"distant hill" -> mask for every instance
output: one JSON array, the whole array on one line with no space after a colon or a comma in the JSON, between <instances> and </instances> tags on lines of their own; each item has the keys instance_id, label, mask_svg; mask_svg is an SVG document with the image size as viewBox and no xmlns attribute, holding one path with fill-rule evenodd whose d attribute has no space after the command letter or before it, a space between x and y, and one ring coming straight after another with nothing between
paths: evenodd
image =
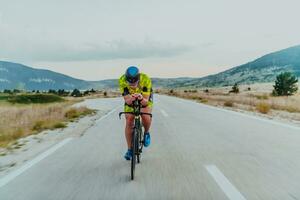
<instances>
[{"instance_id":1,"label":"distant hill","mask_svg":"<svg viewBox=\"0 0 300 200\"><path fill-rule=\"evenodd\" d=\"M0 61L0 90L9 89L15 89L38 90L46 90L53 89L57 90L59 89L72 90L76 88L79 89L92 89L90 88L99 89L114 89L118 88L118 79L110 79L98 81L87 81L78 79L59 73L48 70L40 69L36 69L31 67L16 63L3 61ZM190 78L153 78L152 80L155 88L167 87L171 87L175 85L180 85L192 79Z\"/></svg>"},{"instance_id":2,"label":"distant hill","mask_svg":"<svg viewBox=\"0 0 300 200\"><path fill-rule=\"evenodd\" d=\"M154 88L170 88L187 87L191 88L200 87L227 86L235 83L242 84L248 84L262 82L273 82L278 74L285 71L293 72L296 76L300 77L300 45L292 47L266 55L251 62L238 66L217 74L199 78L152 78ZM60 89L71 90L76 88L79 89L114 89L118 88L118 82L116 79L112 79L97 81L87 81L78 79L48 70L40 69L36 69L20 64L9 62L0 61L0 90L9 89L43 90L54 89Z\"/></svg>"},{"instance_id":3,"label":"distant hill","mask_svg":"<svg viewBox=\"0 0 300 200\"><path fill-rule=\"evenodd\" d=\"M300 77L300 45L292 47L283 50L268 54L251 62L238 66L217 74L191 80L181 85L180 87L201 87L222 86L233 85L234 83L243 84L247 84L263 82L273 82L278 74L282 72L288 71L293 72L296 76Z\"/></svg>"},{"instance_id":4,"label":"distant hill","mask_svg":"<svg viewBox=\"0 0 300 200\"><path fill-rule=\"evenodd\" d=\"M0 61L0 90L7 89L16 89L37 90L60 89L65 89L70 90L76 88L88 88L90 84L86 81L78 79L73 78L69 76L48 70L40 69L36 69L20 64L9 62Z\"/></svg>"}]
</instances>

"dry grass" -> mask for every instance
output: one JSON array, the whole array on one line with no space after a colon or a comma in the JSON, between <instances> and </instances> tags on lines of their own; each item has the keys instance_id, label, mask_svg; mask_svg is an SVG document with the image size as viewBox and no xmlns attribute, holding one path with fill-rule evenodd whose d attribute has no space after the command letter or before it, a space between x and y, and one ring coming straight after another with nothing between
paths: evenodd
<instances>
[{"instance_id":1,"label":"dry grass","mask_svg":"<svg viewBox=\"0 0 300 200\"><path fill-rule=\"evenodd\" d=\"M228 107L234 107L244 109L244 110L271 114L270 110L285 112L298 115L300 115L300 95L298 92L296 95L287 97L274 97L270 95L272 91L272 84L257 84L249 86L240 86L240 93L236 94L229 93L231 87L213 88L209 88L209 90L203 89L198 89L197 91L189 92L191 90L179 90L173 89L171 93L170 90L161 90L158 92L174 96L189 99L196 100L200 102L216 106L216 105ZM251 87L251 90L248 90L248 87Z\"/></svg>"},{"instance_id":2,"label":"dry grass","mask_svg":"<svg viewBox=\"0 0 300 200\"><path fill-rule=\"evenodd\" d=\"M225 101L224 104L224 106L229 107L233 107L234 105L235 104L231 101Z\"/></svg>"},{"instance_id":3,"label":"dry grass","mask_svg":"<svg viewBox=\"0 0 300 200\"><path fill-rule=\"evenodd\" d=\"M265 114L269 113L269 112L271 108L269 104L267 103L262 102L256 105L256 109L261 113Z\"/></svg>"},{"instance_id":4,"label":"dry grass","mask_svg":"<svg viewBox=\"0 0 300 200\"><path fill-rule=\"evenodd\" d=\"M48 129L63 128L66 126L65 122L70 121L71 118L74 119L84 115L91 114L93 111L85 107L75 108L69 108L74 102L64 102L60 103L56 103L41 105L34 104L26 105L6 105L4 104L0 105L0 147L7 147L17 139L28 135L35 134L43 130ZM76 113L71 115L68 113Z\"/></svg>"}]
</instances>

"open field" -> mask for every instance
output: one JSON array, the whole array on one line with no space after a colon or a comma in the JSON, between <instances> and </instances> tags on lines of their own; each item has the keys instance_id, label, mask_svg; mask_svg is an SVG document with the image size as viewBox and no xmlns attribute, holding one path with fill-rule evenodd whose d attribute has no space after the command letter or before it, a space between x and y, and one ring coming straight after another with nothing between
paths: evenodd
<instances>
[{"instance_id":1,"label":"open field","mask_svg":"<svg viewBox=\"0 0 300 200\"><path fill-rule=\"evenodd\" d=\"M273 87L271 83L269 84L261 84L247 85L239 86L240 92L236 94L234 93L229 93L232 87L208 88L200 89L196 90L192 89L181 89L159 90L156 92L179 97L195 100L199 102L215 106L225 107L236 110L236 109L249 111L267 115L300 122L300 96L299 92L293 96L275 97L271 95Z\"/></svg>"},{"instance_id":2,"label":"open field","mask_svg":"<svg viewBox=\"0 0 300 200\"><path fill-rule=\"evenodd\" d=\"M65 128L67 122L72 121L80 117L85 115L92 114L94 111L85 107L81 107L77 108L71 107L74 103L83 100L79 98L75 99L75 98L64 99L58 98L58 102L50 103L11 103L7 100L7 96L2 94L0 98L0 147L8 147L12 144L18 139L25 136L38 133L46 129Z\"/></svg>"}]
</instances>

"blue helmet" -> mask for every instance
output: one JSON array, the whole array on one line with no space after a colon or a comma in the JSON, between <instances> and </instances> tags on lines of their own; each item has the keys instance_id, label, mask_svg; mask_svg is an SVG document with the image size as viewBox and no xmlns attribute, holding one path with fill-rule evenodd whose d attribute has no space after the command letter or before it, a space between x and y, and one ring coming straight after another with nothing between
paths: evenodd
<instances>
[{"instance_id":1,"label":"blue helmet","mask_svg":"<svg viewBox=\"0 0 300 200\"><path fill-rule=\"evenodd\" d=\"M136 83L139 79L139 69L135 66L132 66L128 67L125 74L126 80L127 82L132 83Z\"/></svg>"}]
</instances>

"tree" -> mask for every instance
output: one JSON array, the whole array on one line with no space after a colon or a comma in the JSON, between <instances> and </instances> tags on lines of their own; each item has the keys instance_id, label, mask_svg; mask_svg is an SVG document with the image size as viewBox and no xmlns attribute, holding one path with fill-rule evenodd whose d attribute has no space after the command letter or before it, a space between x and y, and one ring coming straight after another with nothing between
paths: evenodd
<instances>
[{"instance_id":1,"label":"tree","mask_svg":"<svg viewBox=\"0 0 300 200\"><path fill-rule=\"evenodd\" d=\"M233 86L231 91L229 92L232 93L239 93L239 88L237 83L235 83L234 86Z\"/></svg>"},{"instance_id":2,"label":"tree","mask_svg":"<svg viewBox=\"0 0 300 200\"><path fill-rule=\"evenodd\" d=\"M20 93L22 91L18 89L15 89L14 88L13 93Z\"/></svg>"},{"instance_id":3,"label":"tree","mask_svg":"<svg viewBox=\"0 0 300 200\"><path fill-rule=\"evenodd\" d=\"M12 91L7 89L4 89L3 93L12 94Z\"/></svg>"},{"instance_id":4,"label":"tree","mask_svg":"<svg viewBox=\"0 0 300 200\"><path fill-rule=\"evenodd\" d=\"M297 81L298 83L298 80L295 75L294 75L290 72L283 72L277 76L275 81L275 85L273 85L274 89L272 93L275 96L288 96L292 95L297 92L298 88Z\"/></svg>"},{"instance_id":5,"label":"tree","mask_svg":"<svg viewBox=\"0 0 300 200\"><path fill-rule=\"evenodd\" d=\"M77 97L81 97L82 96L81 92L77 89L74 89L71 94L71 96Z\"/></svg>"},{"instance_id":6,"label":"tree","mask_svg":"<svg viewBox=\"0 0 300 200\"><path fill-rule=\"evenodd\" d=\"M85 91L84 91L83 95L85 96L90 94L90 92L91 91L87 90Z\"/></svg>"},{"instance_id":7,"label":"tree","mask_svg":"<svg viewBox=\"0 0 300 200\"><path fill-rule=\"evenodd\" d=\"M49 89L48 92L50 94L57 94L56 90L52 89Z\"/></svg>"}]
</instances>

